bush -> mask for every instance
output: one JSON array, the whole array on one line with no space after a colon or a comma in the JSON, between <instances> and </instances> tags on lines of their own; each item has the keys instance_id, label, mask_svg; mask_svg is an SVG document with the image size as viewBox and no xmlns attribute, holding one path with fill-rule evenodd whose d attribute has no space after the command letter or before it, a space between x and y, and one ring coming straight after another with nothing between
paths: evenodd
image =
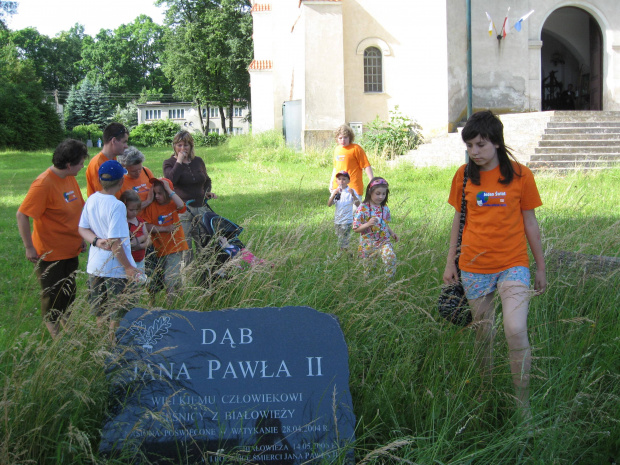
<instances>
[{"instance_id":1,"label":"bush","mask_svg":"<svg viewBox=\"0 0 620 465\"><path fill-rule=\"evenodd\" d=\"M130 132L130 144L141 147L166 147L171 146L174 137L181 129L180 125L167 119L163 119L149 124L140 124Z\"/></svg>"},{"instance_id":2,"label":"bush","mask_svg":"<svg viewBox=\"0 0 620 465\"><path fill-rule=\"evenodd\" d=\"M211 147L218 146L226 142L228 138L226 134L221 134L214 132L212 132L205 136L205 135L198 133L193 135L194 141L196 146Z\"/></svg>"},{"instance_id":3,"label":"bush","mask_svg":"<svg viewBox=\"0 0 620 465\"><path fill-rule=\"evenodd\" d=\"M86 142L89 138L95 146L97 139L103 139L103 132L97 124L90 124L88 125L80 125L76 126L71 130L66 132L66 137L79 140Z\"/></svg>"},{"instance_id":4,"label":"bush","mask_svg":"<svg viewBox=\"0 0 620 465\"><path fill-rule=\"evenodd\" d=\"M403 154L410 150L414 149L423 142L423 138L420 132L422 127L413 120L408 117L401 114L396 106L394 110L390 111L390 122L380 120L378 117L370 123L360 142L366 149L385 156L390 159Z\"/></svg>"}]
</instances>

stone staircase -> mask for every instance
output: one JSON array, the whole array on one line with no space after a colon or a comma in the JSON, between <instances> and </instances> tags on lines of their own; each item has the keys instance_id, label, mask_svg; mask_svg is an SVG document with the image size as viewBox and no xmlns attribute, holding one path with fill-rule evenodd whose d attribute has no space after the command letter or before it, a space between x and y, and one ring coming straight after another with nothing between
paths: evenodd
<instances>
[{"instance_id":1,"label":"stone staircase","mask_svg":"<svg viewBox=\"0 0 620 465\"><path fill-rule=\"evenodd\" d=\"M528 166L533 170L549 169L566 170L586 170L603 169L615 165L620 167L620 112L606 111L556 111L554 115L549 122L535 152L531 157Z\"/></svg>"}]
</instances>

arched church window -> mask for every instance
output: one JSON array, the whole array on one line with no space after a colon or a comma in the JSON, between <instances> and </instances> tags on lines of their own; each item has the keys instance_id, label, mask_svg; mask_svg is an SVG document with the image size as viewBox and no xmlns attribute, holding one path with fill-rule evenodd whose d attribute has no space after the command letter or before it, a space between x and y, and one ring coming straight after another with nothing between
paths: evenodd
<instances>
[{"instance_id":1,"label":"arched church window","mask_svg":"<svg viewBox=\"0 0 620 465\"><path fill-rule=\"evenodd\" d=\"M382 54L380 49L376 47L369 47L364 50L364 92L368 93L377 92L383 92L382 71Z\"/></svg>"}]
</instances>

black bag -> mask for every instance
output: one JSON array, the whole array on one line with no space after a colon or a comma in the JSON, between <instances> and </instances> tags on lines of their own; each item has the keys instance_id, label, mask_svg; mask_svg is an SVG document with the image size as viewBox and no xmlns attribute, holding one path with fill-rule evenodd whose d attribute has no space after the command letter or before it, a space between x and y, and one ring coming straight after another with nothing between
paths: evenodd
<instances>
[{"instance_id":1,"label":"black bag","mask_svg":"<svg viewBox=\"0 0 620 465\"><path fill-rule=\"evenodd\" d=\"M458 265L463 230L465 225L466 211L465 189L468 177L468 167L466 166L464 173L460 223L457 244L457 254L455 260L459 279L457 284L443 285L438 301L438 309L440 316L452 323L461 326L466 326L472 322L472 316L460 277L461 275Z\"/></svg>"}]
</instances>

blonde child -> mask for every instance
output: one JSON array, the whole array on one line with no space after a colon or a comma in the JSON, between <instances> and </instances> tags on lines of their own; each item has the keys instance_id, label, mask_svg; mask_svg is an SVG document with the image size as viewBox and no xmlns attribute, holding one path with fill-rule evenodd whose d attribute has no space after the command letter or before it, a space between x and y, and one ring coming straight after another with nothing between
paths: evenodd
<instances>
[{"instance_id":1,"label":"blonde child","mask_svg":"<svg viewBox=\"0 0 620 465\"><path fill-rule=\"evenodd\" d=\"M151 244L150 237L147 231L145 222L141 217L137 216L141 209L142 202L138 193L131 189L127 189L121 195L120 200L125 204L127 211L127 220L130 233L130 237L131 253L138 269L144 271L145 267L145 262L146 248Z\"/></svg>"},{"instance_id":2,"label":"blonde child","mask_svg":"<svg viewBox=\"0 0 620 465\"><path fill-rule=\"evenodd\" d=\"M180 273L183 254L188 248L184 233L180 223L179 215L186 211L185 204L174 191L172 182L165 178L153 178L149 180L153 187L155 201L143 210L143 217L147 224L147 230L151 235L158 259L158 264L150 280L149 292L153 295L165 286L169 305L171 304L176 292L180 286Z\"/></svg>"},{"instance_id":3,"label":"blonde child","mask_svg":"<svg viewBox=\"0 0 620 465\"><path fill-rule=\"evenodd\" d=\"M365 262L365 271L368 275L375 262L380 256L385 266L385 273L387 277L393 277L396 270L396 256L393 250L391 239L397 242L398 237L387 224L391 221L391 214L388 206L389 186L386 180L380 177L374 177L368 184L363 202L358 208L354 216L353 231L360 234L360 244L358 249L360 256Z\"/></svg>"},{"instance_id":4,"label":"blonde child","mask_svg":"<svg viewBox=\"0 0 620 465\"><path fill-rule=\"evenodd\" d=\"M329 186L330 192L337 188L335 176L339 171L345 171L349 173L350 179L350 185L356 192L361 194L364 186L363 181L363 172L367 175L369 180L373 180L373 170L365 152L362 147L354 143L355 134L349 125L344 124L336 129L335 136L337 144L334 150L333 169L330 179Z\"/></svg>"}]
</instances>

